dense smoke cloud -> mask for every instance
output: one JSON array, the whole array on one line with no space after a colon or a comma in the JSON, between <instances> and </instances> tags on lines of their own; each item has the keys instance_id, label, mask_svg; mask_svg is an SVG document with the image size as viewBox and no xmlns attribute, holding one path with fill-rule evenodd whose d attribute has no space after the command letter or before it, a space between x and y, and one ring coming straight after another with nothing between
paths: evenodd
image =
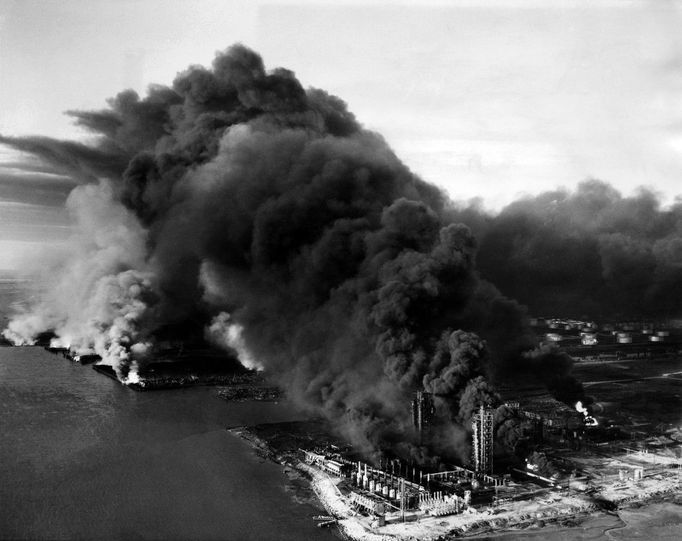
<instances>
[{"instance_id":1,"label":"dense smoke cloud","mask_svg":"<svg viewBox=\"0 0 682 541\"><path fill-rule=\"evenodd\" d=\"M575 191L559 190L519 200L506 207L496 216L487 215L474 208L465 209L458 217L471 225L479 240L478 269L504 293L528 305L533 312L551 315L606 317L623 316L678 317L682 311L682 204L678 202L668 209L663 209L656 195L646 189L631 197L625 197L609 185L599 181L592 180L581 183Z\"/></svg>"},{"instance_id":2,"label":"dense smoke cloud","mask_svg":"<svg viewBox=\"0 0 682 541\"><path fill-rule=\"evenodd\" d=\"M536 345L525 325L523 308L480 279L475 268L476 242L468 227L452 219L454 209L443 194L408 171L380 136L362 128L341 100L316 89L304 90L291 71L278 69L266 73L260 56L239 44L218 55L211 69L192 67L178 76L171 87L153 86L144 99L127 90L111 100L105 111L70 113L97 137L92 146L38 138L2 139L6 143L34 153L87 182L72 192L68 203L82 232L73 240L73 251L55 272L53 293L38 306L13 320L7 334L19 342L33 340L38 332L53 328L61 341L79 349L93 348L128 381L136 375L133 363L143 364L150 349L171 328L194 340L199 322L199 334L238 353L246 365L263 367L286 387L290 397L304 407L333 419L353 441L370 449L380 442L404 439L409 430L409 400L416 389L434 392L440 415L440 432L434 439L445 452L462 441L461 430L479 404L499 401L489 379L530 364L520 353ZM564 380L572 385L570 366L539 350L532 358L543 359L553 386L562 392ZM575 400L583 398L580 386L570 388Z\"/></svg>"}]
</instances>

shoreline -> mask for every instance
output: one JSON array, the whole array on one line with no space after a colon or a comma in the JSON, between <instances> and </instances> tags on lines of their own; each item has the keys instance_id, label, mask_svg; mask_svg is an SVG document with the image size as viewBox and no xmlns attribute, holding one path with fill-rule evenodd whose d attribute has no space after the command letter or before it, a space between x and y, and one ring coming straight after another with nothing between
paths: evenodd
<instances>
[{"instance_id":1,"label":"shoreline","mask_svg":"<svg viewBox=\"0 0 682 541\"><path fill-rule=\"evenodd\" d=\"M630 528L627 517L633 514L642 515L642 508L653 506L680 506L679 524L682 529L682 503L678 488L670 487L659 493L643 493L641 499L614 502L616 507L614 511L607 511L581 494L562 497L565 507L555 509L550 506L532 505L524 512L517 516L490 515L480 511L475 511L443 517L428 517L401 523L388 523L379 530L374 530L370 525L371 520L352 511L332 478L320 470L300 460L279 452L247 426L239 426L226 429L247 442L258 455L283 466L288 476L292 469L308 483L318 502L336 521L336 526L345 539L356 541L435 541L459 538L474 540L495 538L507 539L522 535L531 536L539 540L547 536L580 531L586 528L598 530L605 536L607 531Z\"/></svg>"},{"instance_id":2,"label":"shoreline","mask_svg":"<svg viewBox=\"0 0 682 541\"><path fill-rule=\"evenodd\" d=\"M109 365L95 364L91 368L99 373L108 377L119 383L123 386L138 392L157 391L172 389L178 389L195 387L200 386L232 386L239 385L255 389L260 383L259 376L250 373L220 374L199 375L191 374L179 376L155 376L151 377L144 375L140 377L141 383L124 383L119 380L114 371Z\"/></svg>"},{"instance_id":3,"label":"shoreline","mask_svg":"<svg viewBox=\"0 0 682 541\"><path fill-rule=\"evenodd\" d=\"M476 539L503 538L525 535L540 539L542 535L555 535L561 532L577 531L589 522L597 522L589 528L600 529L599 520L610 516L619 523L602 530L605 537L612 531L629 531L633 529L628 519L641 522L653 518L645 511L650 508L661 509L668 505L679 507L682 502L679 486L668 483L659 490L647 483L630 485L628 491L618 492L624 488L614 485L603 485L600 500L613 506L615 512L609 512L594 499L578 493L571 496L559 495L555 501L560 504L532 502L521 509L486 514L484 510L443 517L423 517L405 524L396 524L395 517L379 529L371 527L371 519L358 514L351 510L346 498L337 487L338 481L316 468L303 462L291 450L283 451L255 432L256 426L235 426L226 429L247 442L258 455L282 466L293 485L305 484L309 494L301 495L305 491L298 486L293 487L293 498L313 501L309 493L314 494L314 502L326 510L339 533L347 539L359 541L406 541L414 539L432 541L459 538ZM254 378L253 373L208 376L215 381L204 381L197 377L188 385L146 387L135 384L121 384L137 391L170 389L196 386L237 385L245 378ZM94 370L120 383L111 366L93 365ZM679 522L681 529L674 532L682 533L682 511L679 520L663 526L675 528ZM239 395L228 400L249 400ZM159 382L163 383L164 376L157 376ZM661 477L655 472L647 477ZM230 377L231 383L222 382Z\"/></svg>"},{"instance_id":4,"label":"shoreline","mask_svg":"<svg viewBox=\"0 0 682 541\"><path fill-rule=\"evenodd\" d=\"M161 366L174 364L155 361L150 363L147 371L143 371L138 376L139 381L128 383L121 381L112 367L106 364L99 364L92 360L85 362L78 361L62 348L52 348L38 345L30 346L14 346L10 345L6 347L32 347L41 348L54 355L63 357L75 364L88 365L95 371L115 381L125 387L138 392L187 388L201 386L241 386L248 390L243 393L248 398L276 400L282 398L274 392L260 398L257 389L265 386L265 381L261 374L235 365L235 369L230 372L210 371L188 371L184 372L177 370L164 373L154 372ZM220 396L224 399L230 400L230 396ZM179 365L187 360L178 361Z\"/></svg>"},{"instance_id":5,"label":"shoreline","mask_svg":"<svg viewBox=\"0 0 682 541\"><path fill-rule=\"evenodd\" d=\"M352 511L343 501L343 496L339 493L334 498L328 495L334 493L332 480L324 473L299 460L291 460L282 454L278 453L265 441L251 431L250 427L243 426L227 427L226 430L245 441L259 457L269 460L284 467L284 471L291 481L303 478L315 496L316 503L320 505L329 516L333 517L338 532L345 539L349 541L388 541L397 540L395 536L373 534L366 531L359 521L348 517Z\"/></svg>"}]
</instances>

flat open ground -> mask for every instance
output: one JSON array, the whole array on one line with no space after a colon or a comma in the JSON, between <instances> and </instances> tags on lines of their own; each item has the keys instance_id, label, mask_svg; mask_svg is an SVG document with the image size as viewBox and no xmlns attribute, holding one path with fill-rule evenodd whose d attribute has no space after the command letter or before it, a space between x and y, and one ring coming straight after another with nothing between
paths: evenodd
<instances>
[{"instance_id":1,"label":"flat open ground","mask_svg":"<svg viewBox=\"0 0 682 541\"><path fill-rule=\"evenodd\" d=\"M596 402L614 402L613 410L605 412L606 417L619 417L625 416L633 423L649 423L655 426L661 423L679 425L682 420L682 357L650 360L632 360L607 363L577 363L574 372L577 378L582 381L587 394L593 397Z\"/></svg>"}]
</instances>

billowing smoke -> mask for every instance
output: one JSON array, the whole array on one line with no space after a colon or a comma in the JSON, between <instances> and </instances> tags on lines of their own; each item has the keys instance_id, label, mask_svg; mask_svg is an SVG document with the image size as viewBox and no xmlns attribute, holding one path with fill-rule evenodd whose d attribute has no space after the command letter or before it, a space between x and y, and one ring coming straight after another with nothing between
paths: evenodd
<instances>
[{"instance_id":1,"label":"billowing smoke","mask_svg":"<svg viewBox=\"0 0 682 541\"><path fill-rule=\"evenodd\" d=\"M239 324L232 322L229 314L225 312L221 312L212 319L205 332L206 338L212 343L225 349L235 351L239 360L244 367L251 369L263 369L263 365L251 355L242 335L243 331L243 327Z\"/></svg>"},{"instance_id":2,"label":"billowing smoke","mask_svg":"<svg viewBox=\"0 0 682 541\"><path fill-rule=\"evenodd\" d=\"M637 317L646 316L664 318L679 317L682 312L682 202L664 209L655 194L645 189L630 197L625 197L606 183L591 180L581 183L575 191L559 190L519 200L506 207L496 216L488 215L475 208L467 208L458 213L460 219L471 225L480 243L478 262L479 271L504 293L529 306L534 313L573 317L586 314L592 317Z\"/></svg>"},{"instance_id":3,"label":"billowing smoke","mask_svg":"<svg viewBox=\"0 0 682 541\"><path fill-rule=\"evenodd\" d=\"M151 323L156 317L155 308L158 298L155 288L156 279L146 263L147 233L132 213L114 200L111 184L104 180L97 184L80 186L73 191L67 201L67 207L73 216L78 231L71 238L62 261L43 275L45 283L40 302L24 313L16 314L3 334L18 344L31 344L39 333L50 330L58 335L58 345L71 348L75 353L97 352L106 364L112 365L125 382L132 357L144 358L151 345L149 333Z\"/></svg>"},{"instance_id":4,"label":"billowing smoke","mask_svg":"<svg viewBox=\"0 0 682 541\"><path fill-rule=\"evenodd\" d=\"M130 90L117 95L103 111L69 113L97 137L91 146L40 138L0 138L3 142L34 153L82 181L68 199L78 227L72 250L54 273L49 297L12 321L6 335L29 343L39 332L50 329L72 347L95 350L128 381L133 381L158 337L169 327L193 334L199 321L203 336L236 352L246 365L265 368L301 406L328 417L355 442L369 449L381 442L403 440L409 431L409 400L418 388L434 393L441 420L435 440L444 449L460 446L462 430L479 404L499 401L490 378L535 366L539 357L555 392L571 394L570 403L582 398L582 389L569 377L570 366L551 352L520 353L536 345L524 323L524 309L479 277L475 269L476 243L469 228L453 220L454 210L442 192L418 178L405 167L379 135L363 129L341 100L316 89L304 90L292 72L280 68L267 73L258 54L238 44L217 56L211 69L194 66L177 76L171 87L153 86L143 99Z\"/></svg>"}]
</instances>

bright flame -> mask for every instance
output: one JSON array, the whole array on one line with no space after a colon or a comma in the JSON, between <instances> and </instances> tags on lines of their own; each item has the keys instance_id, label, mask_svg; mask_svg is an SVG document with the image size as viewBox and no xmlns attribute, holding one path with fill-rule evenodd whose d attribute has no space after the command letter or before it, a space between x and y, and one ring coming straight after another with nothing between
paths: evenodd
<instances>
[{"instance_id":1,"label":"bright flame","mask_svg":"<svg viewBox=\"0 0 682 541\"><path fill-rule=\"evenodd\" d=\"M145 383L144 380L141 379L138 372L138 366L137 362L133 361L131 365L127 376L124 380L123 383L127 385L133 384L137 384L144 387Z\"/></svg>"},{"instance_id":2,"label":"bright flame","mask_svg":"<svg viewBox=\"0 0 682 541\"><path fill-rule=\"evenodd\" d=\"M580 413L582 413L584 417L583 421L586 426L598 426L598 421L594 417L590 415L588 410L583 405L581 401L578 401L575 405L575 409Z\"/></svg>"},{"instance_id":3,"label":"bright flame","mask_svg":"<svg viewBox=\"0 0 682 541\"><path fill-rule=\"evenodd\" d=\"M69 339L65 339L62 337L55 337L50 340L50 343L49 347L52 348L63 348L70 349L70 344L68 340Z\"/></svg>"}]
</instances>

